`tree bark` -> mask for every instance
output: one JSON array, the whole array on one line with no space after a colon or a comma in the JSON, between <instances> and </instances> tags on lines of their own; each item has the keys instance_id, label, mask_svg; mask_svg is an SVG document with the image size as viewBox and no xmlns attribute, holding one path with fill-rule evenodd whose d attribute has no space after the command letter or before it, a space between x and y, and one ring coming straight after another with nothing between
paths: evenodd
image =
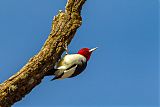
<instances>
[{"instance_id":1,"label":"tree bark","mask_svg":"<svg viewBox=\"0 0 160 107\"><path fill-rule=\"evenodd\" d=\"M28 61L26 65L14 75L7 80L0 84L0 107L9 107L15 103L15 102L19 101L27 94L36 86L41 83L41 81L44 77L48 70L52 68L60 57L62 53L64 50L63 46L65 43L69 44L74 36L78 27L81 25L82 20L80 14L82 6L85 2L87 0L68 0L66 5L65 12L61 11L59 11L58 15L55 16L52 25L51 32L48 37L48 38L39 52L39 53L34 56Z\"/></svg>"}]
</instances>

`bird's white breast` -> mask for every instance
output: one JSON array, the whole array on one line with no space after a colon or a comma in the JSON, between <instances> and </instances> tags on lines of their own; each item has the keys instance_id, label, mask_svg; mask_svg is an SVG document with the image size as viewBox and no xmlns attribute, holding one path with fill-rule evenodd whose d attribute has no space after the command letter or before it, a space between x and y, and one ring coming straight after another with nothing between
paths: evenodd
<instances>
[{"instance_id":1,"label":"bird's white breast","mask_svg":"<svg viewBox=\"0 0 160 107\"><path fill-rule=\"evenodd\" d=\"M61 62L61 65L56 68L59 69L65 69L69 68L71 69L69 70L64 70L64 73L62 77L58 79L62 79L70 77L75 71L75 70L77 66L70 68L71 66L75 64L78 65L78 64L82 64L82 62L86 62L86 58L83 56L79 54L73 54L69 55L64 56L63 60L62 58L63 62Z\"/></svg>"},{"instance_id":2,"label":"bird's white breast","mask_svg":"<svg viewBox=\"0 0 160 107\"><path fill-rule=\"evenodd\" d=\"M63 61L60 66L57 67L57 69L66 69L70 67L75 64L78 64L76 65L83 63L81 62L86 62L86 58L83 56L79 54L70 54L72 55L68 55L64 56ZM61 62L61 61L60 60L60 62Z\"/></svg>"}]
</instances>

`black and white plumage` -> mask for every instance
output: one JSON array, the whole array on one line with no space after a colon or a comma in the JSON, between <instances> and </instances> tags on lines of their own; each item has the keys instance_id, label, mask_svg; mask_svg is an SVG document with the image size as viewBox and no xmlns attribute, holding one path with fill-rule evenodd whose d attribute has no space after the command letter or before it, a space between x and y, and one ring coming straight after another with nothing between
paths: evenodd
<instances>
[{"instance_id":1,"label":"black and white plumage","mask_svg":"<svg viewBox=\"0 0 160 107\"><path fill-rule=\"evenodd\" d=\"M49 70L47 75L52 75L56 76L51 80L59 79L70 78L74 77L78 75L84 71L87 65L88 60L90 59L91 53L95 50L97 49L95 48L91 49L85 48L81 48L83 49L79 50L77 54L68 54L66 55L61 59L60 60L57 64L56 67L50 70Z\"/></svg>"}]
</instances>

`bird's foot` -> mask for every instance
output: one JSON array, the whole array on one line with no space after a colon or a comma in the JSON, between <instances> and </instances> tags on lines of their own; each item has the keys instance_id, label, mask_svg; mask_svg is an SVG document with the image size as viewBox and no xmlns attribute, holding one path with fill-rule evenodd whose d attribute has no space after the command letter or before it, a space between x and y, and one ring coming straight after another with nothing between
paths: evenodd
<instances>
[{"instance_id":1,"label":"bird's foot","mask_svg":"<svg viewBox=\"0 0 160 107\"><path fill-rule=\"evenodd\" d=\"M67 56L68 52L68 47L66 42L63 46L64 50L65 48L66 54Z\"/></svg>"}]
</instances>

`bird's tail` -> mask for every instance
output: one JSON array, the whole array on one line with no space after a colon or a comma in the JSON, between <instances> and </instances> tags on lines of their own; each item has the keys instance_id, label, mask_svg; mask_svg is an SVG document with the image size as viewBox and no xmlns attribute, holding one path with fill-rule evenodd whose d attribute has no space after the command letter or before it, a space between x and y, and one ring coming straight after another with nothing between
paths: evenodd
<instances>
[{"instance_id":1,"label":"bird's tail","mask_svg":"<svg viewBox=\"0 0 160 107\"><path fill-rule=\"evenodd\" d=\"M62 73L58 75L57 76L55 72L55 76L51 81L58 79L62 77L63 74L64 76L64 72L60 72Z\"/></svg>"},{"instance_id":2,"label":"bird's tail","mask_svg":"<svg viewBox=\"0 0 160 107\"><path fill-rule=\"evenodd\" d=\"M56 69L53 68L51 69L50 70L46 72L45 76L52 76L56 74L54 74L56 70Z\"/></svg>"},{"instance_id":3,"label":"bird's tail","mask_svg":"<svg viewBox=\"0 0 160 107\"><path fill-rule=\"evenodd\" d=\"M50 80L52 81L58 79L56 76L52 79Z\"/></svg>"}]
</instances>

